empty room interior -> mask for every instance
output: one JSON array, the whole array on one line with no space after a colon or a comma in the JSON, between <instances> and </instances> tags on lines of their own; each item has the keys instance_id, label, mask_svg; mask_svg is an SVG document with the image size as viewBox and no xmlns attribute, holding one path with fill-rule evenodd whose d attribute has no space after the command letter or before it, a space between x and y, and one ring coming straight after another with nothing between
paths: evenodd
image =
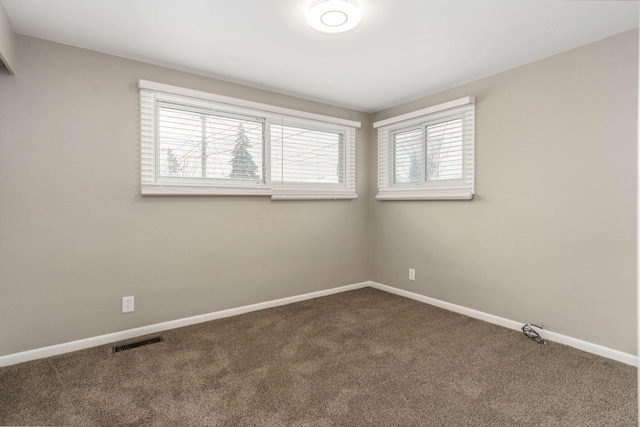
<instances>
[{"instance_id":1,"label":"empty room interior","mask_svg":"<svg viewBox=\"0 0 640 427\"><path fill-rule=\"evenodd\" d=\"M0 0L0 425L87 425L424 426L465 425L638 426L637 216L639 3L630 1L392 0L63 0Z\"/></svg>"}]
</instances>

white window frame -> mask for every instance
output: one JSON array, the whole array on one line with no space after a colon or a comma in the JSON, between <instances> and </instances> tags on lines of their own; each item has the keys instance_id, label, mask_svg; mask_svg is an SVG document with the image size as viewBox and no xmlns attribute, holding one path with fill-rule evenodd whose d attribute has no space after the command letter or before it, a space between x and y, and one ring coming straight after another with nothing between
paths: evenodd
<instances>
[{"instance_id":1,"label":"white window frame","mask_svg":"<svg viewBox=\"0 0 640 427\"><path fill-rule=\"evenodd\" d=\"M474 165L475 137L475 97L469 96L442 104L376 122L372 125L378 130L378 191L375 199L382 200L471 200L475 193ZM463 133L462 178L457 180L427 181L424 176L425 170L421 171L422 181L417 183L394 183L394 135L406 131L414 129L421 129L422 135L422 154L426 149L426 127L439 123L457 119L463 119Z\"/></svg>"},{"instance_id":2,"label":"white window frame","mask_svg":"<svg viewBox=\"0 0 640 427\"><path fill-rule=\"evenodd\" d=\"M141 195L172 195L269 196L274 200L339 199L357 199L356 184L356 129L361 127L361 123L354 121L284 108L143 80L139 80L141 120ZM223 114L240 115L263 120L264 130L263 146L264 158L264 179L259 182L248 182L214 179L163 178L158 176L157 140L157 101L184 105L187 112L191 108L215 109ZM271 150L269 132L270 126L282 124L339 133L343 140L341 156L344 162L344 169L341 182L337 184L323 184L280 182L271 182L270 177L270 156Z\"/></svg>"}]
</instances>

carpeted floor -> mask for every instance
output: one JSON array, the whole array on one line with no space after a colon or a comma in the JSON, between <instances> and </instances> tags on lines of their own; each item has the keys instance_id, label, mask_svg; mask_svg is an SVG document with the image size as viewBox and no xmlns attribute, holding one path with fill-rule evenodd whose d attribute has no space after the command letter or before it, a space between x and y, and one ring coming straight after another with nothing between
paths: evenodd
<instances>
[{"instance_id":1,"label":"carpeted floor","mask_svg":"<svg viewBox=\"0 0 640 427\"><path fill-rule=\"evenodd\" d=\"M358 290L160 333L164 342L113 354L108 345L0 369L0 425L90 425L335 426L637 426L637 395L636 368L553 343L542 346L513 331L370 288Z\"/></svg>"}]
</instances>

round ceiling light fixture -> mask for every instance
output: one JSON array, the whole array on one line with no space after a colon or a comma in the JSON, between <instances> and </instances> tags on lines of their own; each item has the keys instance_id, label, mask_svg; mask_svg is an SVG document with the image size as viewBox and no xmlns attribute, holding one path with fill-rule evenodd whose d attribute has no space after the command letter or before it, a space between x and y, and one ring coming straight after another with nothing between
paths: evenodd
<instances>
[{"instance_id":1,"label":"round ceiling light fixture","mask_svg":"<svg viewBox=\"0 0 640 427\"><path fill-rule=\"evenodd\" d=\"M307 15L307 20L310 26L319 31L327 33L338 33L347 31L353 28L360 22L362 15L360 8L356 0L314 0L309 9Z\"/></svg>"}]
</instances>

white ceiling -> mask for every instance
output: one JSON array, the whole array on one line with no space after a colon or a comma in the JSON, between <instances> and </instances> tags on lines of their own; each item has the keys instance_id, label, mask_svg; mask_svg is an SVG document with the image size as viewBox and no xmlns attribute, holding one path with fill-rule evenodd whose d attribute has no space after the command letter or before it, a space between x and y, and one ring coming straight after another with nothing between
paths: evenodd
<instances>
[{"instance_id":1,"label":"white ceiling","mask_svg":"<svg viewBox=\"0 0 640 427\"><path fill-rule=\"evenodd\" d=\"M18 33L125 57L368 112L372 112L549 56L638 26L639 3L631 1L487 0L359 0L363 10L363 20L356 29L341 35L322 35L307 25L304 14L312 0L0 0Z\"/></svg>"}]
</instances>

